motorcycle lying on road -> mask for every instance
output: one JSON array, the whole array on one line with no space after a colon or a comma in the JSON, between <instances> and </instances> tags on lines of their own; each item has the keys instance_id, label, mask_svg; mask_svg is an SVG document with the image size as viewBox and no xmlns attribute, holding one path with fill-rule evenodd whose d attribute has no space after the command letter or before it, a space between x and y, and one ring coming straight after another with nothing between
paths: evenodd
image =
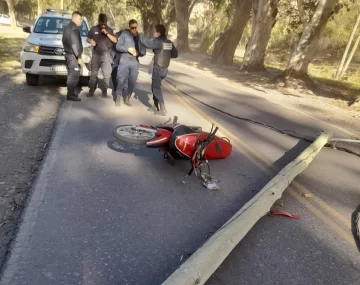
<instances>
[{"instance_id":1,"label":"motorcycle lying on road","mask_svg":"<svg viewBox=\"0 0 360 285\"><path fill-rule=\"evenodd\" d=\"M157 148L164 153L164 158L173 165L176 159L190 159L191 168L186 176L191 175L194 171L197 176L197 169L200 173L200 176L203 180L203 185L211 190L217 190L219 187L216 180L212 179L210 171L209 160L220 159L226 158L231 154L232 146L228 138L216 136L218 129L213 127L210 132L204 132L201 127L188 126L177 123L177 117L175 116L172 123L168 123L172 120L170 119L163 124L157 126L137 125L122 125L115 128L113 134L119 140L127 143L145 145L149 148ZM202 172L202 167L207 165L208 173Z\"/></svg>"}]
</instances>

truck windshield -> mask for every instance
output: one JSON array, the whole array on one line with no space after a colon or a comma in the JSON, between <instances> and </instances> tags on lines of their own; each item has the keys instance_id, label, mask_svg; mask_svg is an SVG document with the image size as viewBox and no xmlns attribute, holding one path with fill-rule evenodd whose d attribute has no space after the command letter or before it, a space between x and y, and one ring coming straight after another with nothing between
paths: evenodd
<instances>
[{"instance_id":1,"label":"truck windshield","mask_svg":"<svg viewBox=\"0 0 360 285\"><path fill-rule=\"evenodd\" d=\"M64 26L68 24L71 20L71 19L58 18L52 17L41 17L37 22L34 31L35 33L50 34L63 34L63 32ZM79 30L82 37L84 37L88 35L88 28L85 22L83 20L82 25L77 29Z\"/></svg>"}]
</instances>

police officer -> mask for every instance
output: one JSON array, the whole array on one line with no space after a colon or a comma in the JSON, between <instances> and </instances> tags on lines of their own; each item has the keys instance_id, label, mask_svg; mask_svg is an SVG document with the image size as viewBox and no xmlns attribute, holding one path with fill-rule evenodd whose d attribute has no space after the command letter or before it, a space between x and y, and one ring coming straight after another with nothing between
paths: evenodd
<instances>
[{"instance_id":1,"label":"police officer","mask_svg":"<svg viewBox=\"0 0 360 285\"><path fill-rule=\"evenodd\" d=\"M87 38L87 42L91 44L94 48L91 61L91 73L89 85L90 90L87 96L91 98L94 94L97 77L100 66L103 72L104 80L104 84L102 92L102 96L103 98L107 97L107 89L108 89L111 72L111 68L112 60L111 51L113 47L114 43L116 43L117 39L113 32L111 28L107 26L107 16L104 14L100 14L98 20L98 25L91 28L88 34Z\"/></svg>"},{"instance_id":2,"label":"police officer","mask_svg":"<svg viewBox=\"0 0 360 285\"><path fill-rule=\"evenodd\" d=\"M83 63L81 57L83 50L83 48L79 29L78 28L82 23L82 14L76 10L72 15L72 21L68 24L64 26L64 30L63 34L62 41L64 47L65 53L66 64L68 72L67 81L67 100L76 101L82 101L75 93L75 89L78 83L80 76L80 70Z\"/></svg>"},{"instance_id":3,"label":"police officer","mask_svg":"<svg viewBox=\"0 0 360 285\"><path fill-rule=\"evenodd\" d=\"M164 25L159 24L155 26L155 38L152 39L142 34L141 33L139 39L141 44L146 48L153 49L154 54L152 76L152 86L151 84L153 94L154 106L148 109L148 111L154 111L155 114L165 116L167 112L165 107L163 94L161 87L162 80L166 77L170 63L170 58L178 58L178 52L176 48L172 42L166 38L166 29Z\"/></svg>"},{"instance_id":4,"label":"police officer","mask_svg":"<svg viewBox=\"0 0 360 285\"><path fill-rule=\"evenodd\" d=\"M117 72L120 60L120 52L116 50L116 44L113 48L112 52L113 54L113 60L111 76L113 85L113 95L115 101L115 95L117 83ZM118 39L120 36L123 30L118 31L120 32L115 33L116 38Z\"/></svg>"},{"instance_id":5,"label":"police officer","mask_svg":"<svg viewBox=\"0 0 360 285\"><path fill-rule=\"evenodd\" d=\"M136 83L138 76L138 72L139 66L138 57L146 54L146 49L142 46L137 48L136 44L137 30L137 21L133 19L129 21L129 29L124 30L121 34L116 45L116 49L120 54L120 59L117 74L115 98L114 98L116 107L121 107L121 99L123 98L125 105L131 107L130 99L131 95L134 91ZM128 82L128 87L127 94L123 91L127 80Z\"/></svg>"}]
</instances>

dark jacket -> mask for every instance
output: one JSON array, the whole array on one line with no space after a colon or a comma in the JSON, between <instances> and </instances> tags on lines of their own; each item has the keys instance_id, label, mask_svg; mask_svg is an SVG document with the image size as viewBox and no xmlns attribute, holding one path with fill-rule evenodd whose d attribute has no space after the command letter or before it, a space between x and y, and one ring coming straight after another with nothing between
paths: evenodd
<instances>
[{"instance_id":1,"label":"dark jacket","mask_svg":"<svg viewBox=\"0 0 360 285\"><path fill-rule=\"evenodd\" d=\"M116 46L117 45L114 45L112 50L111 51L111 55L113 59L113 66L118 66L120 59L120 55L121 55L119 51L117 51ZM115 33L116 38L119 39L120 36L123 31L123 30L118 31L120 32Z\"/></svg>"},{"instance_id":2,"label":"dark jacket","mask_svg":"<svg viewBox=\"0 0 360 285\"><path fill-rule=\"evenodd\" d=\"M161 36L156 38L152 38L148 37L143 34L140 34L139 37L140 46L143 46L143 48L153 49L153 51L155 55L161 52L163 47L163 43L169 40L167 38L166 36ZM177 58L178 56L178 52L176 48L172 42L171 41L172 46L171 53L171 58Z\"/></svg>"},{"instance_id":3,"label":"dark jacket","mask_svg":"<svg viewBox=\"0 0 360 285\"><path fill-rule=\"evenodd\" d=\"M80 33L76 24L72 21L69 24L65 25L62 40L65 52L70 54L74 54L76 58L80 58L83 52L83 47L81 38Z\"/></svg>"},{"instance_id":4,"label":"dark jacket","mask_svg":"<svg viewBox=\"0 0 360 285\"><path fill-rule=\"evenodd\" d=\"M146 53L146 49L142 46L138 44L138 34L134 37L130 30L122 30L116 45L116 49L120 54L121 57L128 58L133 58L133 55L129 54L128 52L128 48L134 48L139 52L140 56L144 56Z\"/></svg>"}]
</instances>

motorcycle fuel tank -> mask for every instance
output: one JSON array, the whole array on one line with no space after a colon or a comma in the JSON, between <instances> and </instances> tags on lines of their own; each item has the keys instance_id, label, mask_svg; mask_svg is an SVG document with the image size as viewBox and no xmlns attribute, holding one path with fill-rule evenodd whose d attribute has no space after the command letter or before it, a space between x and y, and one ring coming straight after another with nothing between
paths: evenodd
<instances>
[{"instance_id":1,"label":"motorcycle fuel tank","mask_svg":"<svg viewBox=\"0 0 360 285\"><path fill-rule=\"evenodd\" d=\"M231 153L232 149L232 145L229 141L219 137L215 136L214 140L206 147L205 151L204 158L209 160L214 159L220 159L228 157ZM182 135L177 137L175 141L175 145L178 151L184 155L190 158L193 154L195 150L195 146L197 141L202 141L208 137L208 133L202 132L204 133L198 133ZM216 144L218 144L220 148L220 153L216 148Z\"/></svg>"}]
</instances>

